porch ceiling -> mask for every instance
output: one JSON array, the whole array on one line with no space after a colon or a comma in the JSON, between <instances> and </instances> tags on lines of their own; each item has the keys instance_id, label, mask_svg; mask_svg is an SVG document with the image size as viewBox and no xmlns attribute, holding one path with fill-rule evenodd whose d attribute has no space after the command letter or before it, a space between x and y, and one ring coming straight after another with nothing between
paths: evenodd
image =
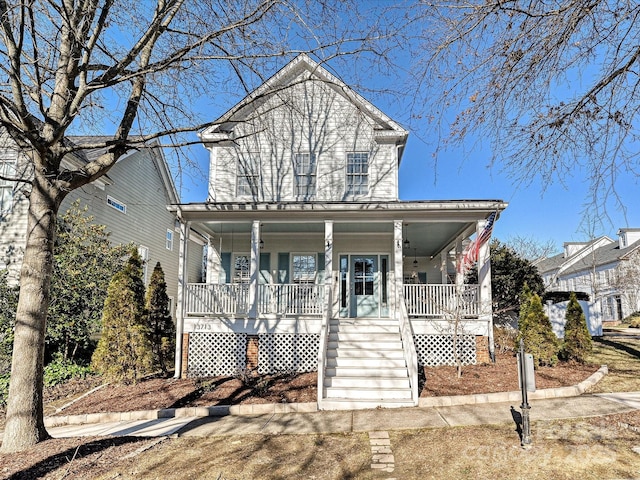
<instances>
[{"instance_id":1,"label":"porch ceiling","mask_svg":"<svg viewBox=\"0 0 640 480\"><path fill-rule=\"evenodd\" d=\"M326 219L334 222L334 235L350 235L354 235L381 234L393 235L394 220L403 220L403 240L408 239L410 243L409 249L404 249L404 255L434 256L454 242L459 235L465 238L475 232L476 221L487 218L491 212L504 210L507 204L499 200L454 200L450 201L428 201L356 202L280 203L231 204L215 203L177 205L168 207L190 222L193 228L201 233L213 235L244 234L251 232L252 221L261 221L261 235L282 234L294 236L298 234L324 234Z\"/></svg>"}]
</instances>

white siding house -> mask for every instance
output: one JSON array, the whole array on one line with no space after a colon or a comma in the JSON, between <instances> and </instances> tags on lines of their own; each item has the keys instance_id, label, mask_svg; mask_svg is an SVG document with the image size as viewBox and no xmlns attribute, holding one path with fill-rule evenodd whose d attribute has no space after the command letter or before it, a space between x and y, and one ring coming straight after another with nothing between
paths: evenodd
<instances>
[{"instance_id":1,"label":"white siding house","mask_svg":"<svg viewBox=\"0 0 640 480\"><path fill-rule=\"evenodd\" d=\"M602 322L617 322L640 309L640 228L623 228L618 231L618 240L613 240L605 235L588 242L565 242L563 253L538 261L536 265L544 281L546 291L577 291L587 293L590 297L590 304L584 312L590 312L589 324L593 335L602 335Z\"/></svg>"},{"instance_id":2,"label":"white siding house","mask_svg":"<svg viewBox=\"0 0 640 480\"><path fill-rule=\"evenodd\" d=\"M183 222L183 243L191 226L208 236L207 275L204 283L189 283L185 277L178 314L178 348L175 371L194 376L233 374L242 369L254 369L263 374L281 371L318 371L318 404L322 408L417 405L417 368L422 365L453 364L458 354L464 363L488 361L492 350L492 318L488 243L479 250L479 285L465 285L456 268L464 241L482 229L491 213L499 214L507 205L499 200L399 201L398 172L408 132L308 56L300 55L199 135L211 158L207 202L173 206ZM459 353L453 355L453 334L459 335Z\"/></svg>"},{"instance_id":3,"label":"white siding house","mask_svg":"<svg viewBox=\"0 0 640 480\"><path fill-rule=\"evenodd\" d=\"M149 281L156 262L160 262L164 271L169 294L175 305L178 289L179 242L180 230L175 212L168 211L167 205L178 203L178 197L167 164L160 148L154 145L148 145L131 152L120 159L107 175L79 189L69 193L61 204L60 213L65 212L75 200L80 200L80 207L88 206L88 214L94 217L94 223L105 225L113 244L135 243L144 259L145 283ZM2 204L0 228L0 269L8 269L11 283L18 283L25 242L28 202L28 184L4 181L0 181ZM23 178L31 177L23 157L8 137L3 136L0 151L0 169L8 173L20 173ZM80 150L75 157L63 160L70 166L89 160L100 153L100 149ZM201 281L202 262L194 255L187 269L189 281ZM100 142L100 137L69 137L69 141L80 147ZM204 239L194 231L190 237L193 251L202 250Z\"/></svg>"}]
</instances>

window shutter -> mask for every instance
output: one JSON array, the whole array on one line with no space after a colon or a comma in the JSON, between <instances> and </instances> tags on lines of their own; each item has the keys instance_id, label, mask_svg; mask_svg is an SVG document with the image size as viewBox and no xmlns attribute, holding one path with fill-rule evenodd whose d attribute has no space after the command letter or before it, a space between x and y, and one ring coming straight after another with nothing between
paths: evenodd
<instances>
[{"instance_id":1,"label":"window shutter","mask_svg":"<svg viewBox=\"0 0 640 480\"><path fill-rule=\"evenodd\" d=\"M266 284L270 283L270 253L260 253L259 264L260 271L259 280L259 284Z\"/></svg>"},{"instance_id":2,"label":"window shutter","mask_svg":"<svg viewBox=\"0 0 640 480\"><path fill-rule=\"evenodd\" d=\"M221 264L222 270L220 273L220 280L219 278L220 283L230 283L231 279L231 252L226 252L221 254Z\"/></svg>"},{"instance_id":3,"label":"window shutter","mask_svg":"<svg viewBox=\"0 0 640 480\"><path fill-rule=\"evenodd\" d=\"M289 260L290 254L287 252L283 253L278 253L278 282L282 284L289 283Z\"/></svg>"}]
</instances>

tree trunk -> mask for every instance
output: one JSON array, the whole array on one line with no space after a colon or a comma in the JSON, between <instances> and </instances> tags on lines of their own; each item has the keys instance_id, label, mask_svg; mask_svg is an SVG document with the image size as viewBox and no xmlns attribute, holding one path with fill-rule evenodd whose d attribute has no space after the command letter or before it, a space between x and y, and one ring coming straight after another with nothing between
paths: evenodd
<instances>
[{"instance_id":1,"label":"tree trunk","mask_svg":"<svg viewBox=\"0 0 640 480\"><path fill-rule=\"evenodd\" d=\"M46 321L50 289L50 281L53 265L53 251L56 228L56 217L62 196L57 189L48 182L41 173L36 172L29 200L28 221L25 250L20 279L20 293L17 311L5 429L2 447L2 452L13 452L23 450L47 438L48 434L44 426L43 411L43 368Z\"/></svg>"}]
</instances>

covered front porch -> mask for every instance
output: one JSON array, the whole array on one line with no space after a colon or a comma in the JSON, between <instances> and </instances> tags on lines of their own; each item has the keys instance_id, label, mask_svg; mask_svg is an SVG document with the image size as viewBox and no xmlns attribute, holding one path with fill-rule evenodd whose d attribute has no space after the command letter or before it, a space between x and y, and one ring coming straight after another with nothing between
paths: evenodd
<instances>
[{"instance_id":1,"label":"covered front porch","mask_svg":"<svg viewBox=\"0 0 640 480\"><path fill-rule=\"evenodd\" d=\"M478 255L478 284L469 285L457 265L471 236L482 229L489 214L505 206L495 202L394 202L373 204L204 204L176 206L182 220L181 257L187 256L187 236L191 227L208 236L205 282L189 283L184 273L178 300L176 373L195 376L235 374L243 368L269 374L275 371L319 371L319 390L325 400L347 394L342 390L335 392L346 374L344 383L388 369L389 375L401 368L408 379L408 402L417 401L417 366L452 363L460 359L469 364L488 359L492 351L492 325L489 250L485 243ZM385 376L372 401L381 402L385 391L398 391ZM403 367L395 366L395 351L402 360ZM453 338L458 338L458 352L452 351ZM358 365L371 364L369 374ZM379 358L374 361L366 360L376 352Z\"/></svg>"}]
</instances>

